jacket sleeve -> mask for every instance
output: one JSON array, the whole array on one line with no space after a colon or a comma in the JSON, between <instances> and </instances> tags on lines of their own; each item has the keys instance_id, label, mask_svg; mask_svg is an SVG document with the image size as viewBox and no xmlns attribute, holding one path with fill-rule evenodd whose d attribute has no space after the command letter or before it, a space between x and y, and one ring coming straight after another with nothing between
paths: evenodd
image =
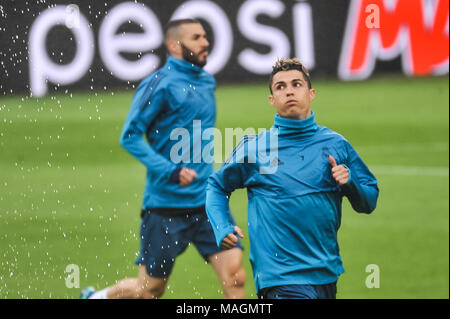
<instances>
[{"instance_id":1,"label":"jacket sleeve","mask_svg":"<svg viewBox=\"0 0 450 319\"><path fill-rule=\"evenodd\" d=\"M132 155L147 167L148 171L161 177L169 179L172 172L176 169L176 165L154 150L150 144L145 140L143 136L146 132L154 119L163 111L166 104L166 98L165 89L160 87L154 87L151 80L146 79L140 83L133 98L130 110L121 133L120 144Z\"/></svg>"},{"instance_id":2,"label":"jacket sleeve","mask_svg":"<svg viewBox=\"0 0 450 319\"><path fill-rule=\"evenodd\" d=\"M379 191L376 179L351 145L345 140L345 146L348 155L346 167L349 169L349 179L347 183L341 187L343 193L349 200L353 209L360 213L371 213L376 207Z\"/></svg>"},{"instance_id":3,"label":"jacket sleeve","mask_svg":"<svg viewBox=\"0 0 450 319\"><path fill-rule=\"evenodd\" d=\"M238 155L238 159L235 155L242 152L236 151L244 146L241 142L233 151L228 160L222 165L220 169L209 177L206 192L206 211L215 235L217 246L220 246L221 242L229 233L233 233L235 224L229 206L229 199L232 193L235 189L247 187L255 171L255 164L248 164L247 155Z\"/></svg>"}]
</instances>

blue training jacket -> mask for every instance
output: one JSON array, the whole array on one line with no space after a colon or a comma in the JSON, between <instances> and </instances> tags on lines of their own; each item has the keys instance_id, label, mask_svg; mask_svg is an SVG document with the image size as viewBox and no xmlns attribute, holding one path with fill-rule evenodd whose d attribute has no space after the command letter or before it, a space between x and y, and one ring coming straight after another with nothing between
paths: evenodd
<instances>
[{"instance_id":1,"label":"blue training jacket","mask_svg":"<svg viewBox=\"0 0 450 319\"><path fill-rule=\"evenodd\" d=\"M203 206L205 203L207 178L213 173L212 154L213 134L203 134L205 130L214 128L216 113L215 90L216 83L213 76L201 68L186 61L170 56L163 67L151 74L140 83L133 98L130 110L124 125L120 139L120 143L125 149L146 166L147 170L147 180L143 200L143 208L186 208ZM170 178L173 172L182 167L187 167L195 170L199 176L193 180L192 184L186 187L180 187L177 181Z\"/></svg>"},{"instance_id":2,"label":"blue training jacket","mask_svg":"<svg viewBox=\"0 0 450 319\"><path fill-rule=\"evenodd\" d=\"M346 195L355 211L363 213L370 213L375 209L378 195L377 181L350 144L344 137L325 127L316 125L313 112L311 116L303 120L293 120L276 116L272 129L255 136L245 136L221 168L208 179L206 209L219 246L226 234L233 233L234 228L229 207L229 197L235 189L247 187L248 196L248 230L250 241L250 259L257 291L263 288L282 285L297 284L325 284L337 281L339 275L344 272L336 235L341 223L342 198ZM349 169L350 177L347 184L340 187L332 176L328 155L334 156L338 165L343 164ZM273 142L277 139L277 145Z\"/></svg>"}]
</instances>

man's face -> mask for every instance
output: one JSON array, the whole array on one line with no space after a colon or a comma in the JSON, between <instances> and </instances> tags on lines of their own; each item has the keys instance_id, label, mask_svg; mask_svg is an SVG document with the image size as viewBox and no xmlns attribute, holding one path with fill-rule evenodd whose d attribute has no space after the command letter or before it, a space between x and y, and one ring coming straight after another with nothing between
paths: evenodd
<instances>
[{"instance_id":1,"label":"man's face","mask_svg":"<svg viewBox=\"0 0 450 319\"><path fill-rule=\"evenodd\" d=\"M181 52L183 59L198 66L202 67L206 64L209 51L209 43L206 37L206 33L201 24L195 23L189 23L181 26L182 30L182 36L180 40Z\"/></svg>"},{"instance_id":2,"label":"man's face","mask_svg":"<svg viewBox=\"0 0 450 319\"><path fill-rule=\"evenodd\" d=\"M303 73L297 70L289 70L287 71L281 71L275 74L271 85L272 89L272 95L269 96L269 101L276 109L278 114L282 117L293 119L304 119L311 115L311 103L315 96L315 89L309 89L306 79L304 77Z\"/></svg>"}]
</instances>

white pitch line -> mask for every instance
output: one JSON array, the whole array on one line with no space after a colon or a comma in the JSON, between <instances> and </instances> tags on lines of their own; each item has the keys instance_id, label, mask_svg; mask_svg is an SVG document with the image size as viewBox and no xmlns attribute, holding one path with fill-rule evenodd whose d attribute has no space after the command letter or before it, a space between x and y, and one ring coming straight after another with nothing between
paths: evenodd
<instances>
[{"instance_id":1,"label":"white pitch line","mask_svg":"<svg viewBox=\"0 0 450 319\"><path fill-rule=\"evenodd\" d=\"M393 175L416 176L430 176L449 177L449 167L431 167L409 166L374 166L369 168L376 174L387 175Z\"/></svg>"}]
</instances>

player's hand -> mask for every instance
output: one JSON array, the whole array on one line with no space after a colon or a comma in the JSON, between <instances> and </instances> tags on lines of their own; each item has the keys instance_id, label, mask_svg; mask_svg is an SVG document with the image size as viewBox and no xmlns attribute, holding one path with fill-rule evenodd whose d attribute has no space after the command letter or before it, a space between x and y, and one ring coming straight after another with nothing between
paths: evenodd
<instances>
[{"instance_id":1,"label":"player's hand","mask_svg":"<svg viewBox=\"0 0 450 319\"><path fill-rule=\"evenodd\" d=\"M182 188L183 187L190 185L197 176L198 176L195 170L190 169L185 167L183 167L180 172L179 177L179 184Z\"/></svg>"},{"instance_id":2,"label":"player's hand","mask_svg":"<svg viewBox=\"0 0 450 319\"><path fill-rule=\"evenodd\" d=\"M235 248L238 242L238 237L234 234L237 234L240 238L244 238L244 235L242 230L237 226L235 226L234 229L234 233L230 233L222 240L221 244L221 248L224 249L230 249Z\"/></svg>"},{"instance_id":3,"label":"player's hand","mask_svg":"<svg viewBox=\"0 0 450 319\"><path fill-rule=\"evenodd\" d=\"M347 168L343 165L337 165L337 164L333 156L329 155L329 161L331 165L331 169L333 177L339 185L344 185L348 182L349 176L349 172Z\"/></svg>"}]
</instances>

